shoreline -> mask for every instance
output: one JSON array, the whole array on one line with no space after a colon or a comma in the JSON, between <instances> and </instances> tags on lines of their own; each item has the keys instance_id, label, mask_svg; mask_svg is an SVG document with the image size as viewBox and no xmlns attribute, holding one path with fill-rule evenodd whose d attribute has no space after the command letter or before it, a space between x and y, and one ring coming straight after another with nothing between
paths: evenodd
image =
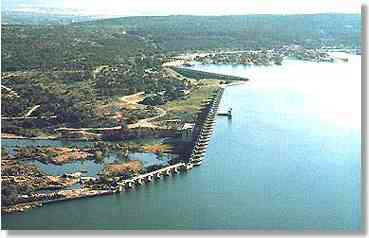
<instances>
[{"instance_id":1,"label":"shoreline","mask_svg":"<svg viewBox=\"0 0 369 238\"><path fill-rule=\"evenodd\" d=\"M1 215L19 214L28 210L32 208L42 207L43 205L52 203L75 200L93 197L110 195L117 194L115 193L129 192L132 187L136 187L142 185L144 185L153 181L153 176L160 173L159 177L155 177L158 181L161 177L161 175L173 177L181 171L175 168L180 167L186 167L186 170L182 169L183 172L187 172L189 170L183 162L178 162L178 163L143 174L140 174L134 177L129 179L121 180L118 187L103 190L99 190L88 188L83 188L67 190L63 190L54 193L67 192L75 192L79 191L79 194L68 195L62 198L51 199L21 203L6 207L1 207ZM149 180L148 177L152 177ZM171 167L175 167L174 169Z\"/></svg>"},{"instance_id":2,"label":"shoreline","mask_svg":"<svg viewBox=\"0 0 369 238\"><path fill-rule=\"evenodd\" d=\"M179 169L185 172L192 169L192 167L199 162L193 161L192 155L188 158L189 162L183 162L187 160L180 161L174 164L144 174L140 174L132 178L121 180L121 177L112 177L113 181L121 181L115 185L111 184L105 190L94 189L92 183L92 187L81 188L73 191L79 191L79 193L71 195L66 194L65 197L55 197L55 199L50 199L38 201L34 201L25 203L20 203L7 207L2 207L2 215L9 214L15 214L27 211L32 208L41 207L45 204L57 202L73 200L98 196L110 195L128 190L134 186L140 186L152 182L154 178L158 180L162 176L174 176L179 173ZM215 102L207 105L207 107L214 108L216 109L222 97L223 92L226 87L238 85L245 83L246 82L235 82L228 85L221 86L218 92L217 91L218 96L215 100ZM207 119L205 122L198 121L200 132L206 124L210 124ZM192 150L200 145L196 137L196 142L191 149ZM32 138L36 140L53 138L54 139L58 139L51 137ZM23 137L9 136L13 139L28 139ZM213 133L213 128L205 128ZM60 194L60 191L56 193ZM60 190L63 191L67 190Z\"/></svg>"},{"instance_id":3,"label":"shoreline","mask_svg":"<svg viewBox=\"0 0 369 238\"><path fill-rule=\"evenodd\" d=\"M323 48L325 47L311 49L307 48L279 47L275 48L271 48L263 50L245 50L223 51L209 51L198 53L192 53L180 54L173 58L174 60L162 64L162 66L171 68L180 68L187 65L191 66L195 64L227 64L238 65L263 66L282 65L283 60L290 57L294 57L298 60L316 62L328 62L343 61L347 62L348 60L332 56L331 53L344 53L354 55L360 54L360 49L356 48ZM246 60L241 57L242 53L246 55ZM223 55L227 59L218 58ZM274 57L278 57L281 59L277 61ZM272 58L269 54L275 55Z\"/></svg>"}]
</instances>

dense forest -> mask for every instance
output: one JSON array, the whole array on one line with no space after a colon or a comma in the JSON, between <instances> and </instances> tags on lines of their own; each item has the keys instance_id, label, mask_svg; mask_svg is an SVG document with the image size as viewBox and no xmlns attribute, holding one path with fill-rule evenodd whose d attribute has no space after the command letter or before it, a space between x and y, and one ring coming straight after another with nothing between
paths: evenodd
<instances>
[{"instance_id":1,"label":"dense forest","mask_svg":"<svg viewBox=\"0 0 369 238\"><path fill-rule=\"evenodd\" d=\"M2 70L6 71L29 70L33 69L42 70L78 70L91 69L95 66L104 64L117 63L121 63L127 58L141 54L149 55L152 51L139 36L125 34L121 29L98 27L100 28L93 28L69 25L41 26L9 25L2 25L1 47L2 59Z\"/></svg>"},{"instance_id":2,"label":"dense forest","mask_svg":"<svg viewBox=\"0 0 369 238\"><path fill-rule=\"evenodd\" d=\"M1 108L1 115L7 117L20 116L24 116L29 109L36 105L40 105L39 109L31 115L35 117L42 117L51 118L56 115L57 119L48 119L17 121L12 121L2 120L2 132L21 134L27 136L31 136L33 132L23 130L20 128L31 128L36 129L47 128L52 129L53 126L67 124L79 127L84 126L93 120L97 120L95 111L96 99L94 88L89 85L88 77L88 73L82 71L70 73L63 72L45 73L36 73L24 76L7 77L2 79L2 85L6 85L16 92L18 96L9 96L5 93L2 93Z\"/></svg>"}]
</instances>

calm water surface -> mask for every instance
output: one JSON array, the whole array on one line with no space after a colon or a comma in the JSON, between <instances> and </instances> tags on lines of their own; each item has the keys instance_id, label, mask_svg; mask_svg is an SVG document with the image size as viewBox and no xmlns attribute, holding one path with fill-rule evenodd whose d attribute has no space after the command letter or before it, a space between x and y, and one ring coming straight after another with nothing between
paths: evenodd
<instances>
[{"instance_id":1,"label":"calm water surface","mask_svg":"<svg viewBox=\"0 0 369 238\"><path fill-rule=\"evenodd\" d=\"M90 160L76 161L71 163L67 163L62 165L55 165L50 163L46 164L35 160L33 161L26 161L26 163L35 165L42 171L55 176L60 176L66 173L71 173L78 172L82 170L88 172L83 174L85 176L96 176L100 172L101 172L105 165L110 163L117 162L124 162L130 160L140 160L143 164L144 168L153 165L168 165L168 161L171 159L170 155L163 154L165 155L159 157L153 153L129 153L128 158L124 158L120 153L112 151L104 154L104 160L97 162L94 159ZM20 147L31 146L54 146L58 147L69 146L82 146L94 144L90 142L85 142L49 140L29 140L7 139L2 140L2 146L8 149L9 152L13 154L15 153L16 146Z\"/></svg>"},{"instance_id":2,"label":"calm water surface","mask_svg":"<svg viewBox=\"0 0 369 238\"><path fill-rule=\"evenodd\" d=\"M296 61L286 61L283 66L260 67L217 65L196 65L196 69L248 77L252 80L244 85L226 88L221 104L221 109L233 108L233 120L219 117L203 165L188 172L164 179L135 189L135 191L108 196L53 204L18 215L2 216L2 229L127 229L170 228L175 229L220 228L269 229L307 229L356 230L360 228L361 220L361 161L360 56L350 56L349 63L321 64Z\"/></svg>"}]
</instances>

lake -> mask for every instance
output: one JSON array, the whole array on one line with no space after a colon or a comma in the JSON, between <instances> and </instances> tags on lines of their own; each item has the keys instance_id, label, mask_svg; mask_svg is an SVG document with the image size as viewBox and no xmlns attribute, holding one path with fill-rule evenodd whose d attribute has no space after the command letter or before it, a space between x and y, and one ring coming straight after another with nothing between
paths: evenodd
<instances>
[{"instance_id":1,"label":"lake","mask_svg":"<svg viewBox=\"0 0 369 238\"><path fill-rule=\"evenodd\" d=\"M225 91L220 106L220 111L233 107L233 118L218 117L216 127L205 158L202 165L188 172L170 177L136 188L132 191L109 196L50 204L40 208L36 208L22 214L2 216L2 229L9 229L212 229L282 229L345 230L354 231L361 228L361 81L360 56L350 55L348 63L318 63L288 60L284 61L282 66L204 65L194 65L194 69L246 77L251 80L243 85L228 87Z\"/></svg>"}]
</instances>

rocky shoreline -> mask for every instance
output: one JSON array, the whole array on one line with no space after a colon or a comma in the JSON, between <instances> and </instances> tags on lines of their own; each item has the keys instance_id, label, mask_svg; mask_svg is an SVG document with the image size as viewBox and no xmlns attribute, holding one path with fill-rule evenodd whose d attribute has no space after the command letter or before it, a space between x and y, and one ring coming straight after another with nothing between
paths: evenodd
<instances>
[{"instance_id":1,"label":"rocky shoreline","mask_svg":"<svg viewBox=\"0 0 369 238\"><path fill-rule=\"evenodd\" d=\"M163 144L136 144L97 142L84 145L71 145L67 147L43 146L30 146L22 147L16 146L12 153L7 152L6 148L2 148L1 172L2 194L2 214L23 212L33 208L40 207L44 204L54 202L104 195L113 193L114 182L111 178L115 176L122 176L126 179L162 166L158 166L151 168L144 168L143 163L138 160L124 160L105 164L100 173L95 177L88 177L84 175L87 171L79 171L72 173L65 173L59 176L51 176L41 171L34 165L24 162L35 160L39 161L45 164L62 165L78 161L89 160L96 160L96 163L103 161L105 153L109 153L113 151L121 154L122 158L128 158L128 153L133 152L159 154L172 152L171 146Z\"/></svg>"},{"instance_id":2,"label":"rocky shoreline","mask_svg":"<svg viewBox=\"0 0 369 238\"><path fill-rule=\"evenodd\" d=\"M42 207L45 204L64 201L73 200L92 197L98 196L109 195L113 194L114 192L110 190L94 190L86 188L88 189L82 189L64 190L57 192L46 194L37 193L34 197L43 198L39 201L25 202L6 207L2 207L1 210L2 214L11 214L24 212L30 209ZM32 201L32 198L28 199Z\"/></svg>"}]
</instances>

